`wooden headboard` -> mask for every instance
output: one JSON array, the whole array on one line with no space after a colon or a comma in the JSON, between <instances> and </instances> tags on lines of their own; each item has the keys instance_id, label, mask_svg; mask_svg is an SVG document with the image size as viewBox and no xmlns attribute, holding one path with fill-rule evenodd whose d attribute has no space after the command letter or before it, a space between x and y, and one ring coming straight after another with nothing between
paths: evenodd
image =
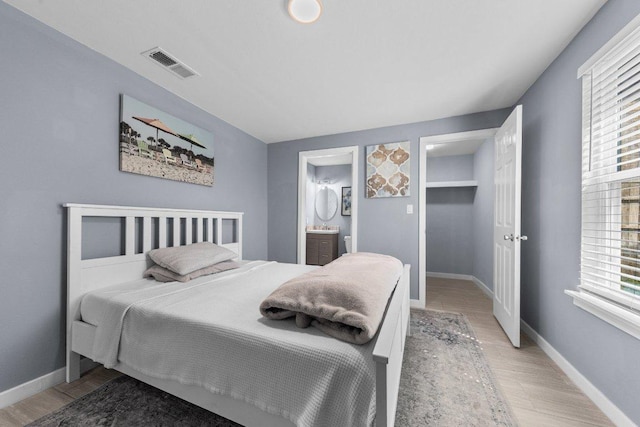
<instances>
[{"instance_id":1,"label":"wooden headboard","mask_svg":"<svg viewBox=\"0 0 640 427\"><path fill-rule=\"evenodd\" d=\"M71 326L74 320L80 320L80 300L84 293L111 285L140 279L150 263L147 258L148 251L157 247L177 246L206 241L218 244L238 253L238 259L242 259L242 223L243 213L233 212L116 206L75 204L69 203L63 205L67 210L68 228L67 251L67 344L71 343ZM123 251L120 255L89 259L83 259L83 220L90 217L97 218L118 218L122 220ZM234 232L230 242L223 242L223 221L234 221ZM72 357L68 346L67 358Z\"/></svg>"}]
</instances>

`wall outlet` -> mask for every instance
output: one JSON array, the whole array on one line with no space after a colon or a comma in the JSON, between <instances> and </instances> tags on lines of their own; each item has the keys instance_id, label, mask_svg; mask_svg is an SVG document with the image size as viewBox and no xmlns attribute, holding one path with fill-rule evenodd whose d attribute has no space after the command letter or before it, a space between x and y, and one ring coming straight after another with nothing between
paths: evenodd
<instances>
[{"instance_id":1,"label":"wall outlet","mask_svg":"<svg viewBox=\"0 0 640 427\"><path fill-rule=\"evenodd\" d=\"M406 208L406 213L409 214L413 214L413 206L412 204L408 204Z\"/></svg>"}]
</instances>

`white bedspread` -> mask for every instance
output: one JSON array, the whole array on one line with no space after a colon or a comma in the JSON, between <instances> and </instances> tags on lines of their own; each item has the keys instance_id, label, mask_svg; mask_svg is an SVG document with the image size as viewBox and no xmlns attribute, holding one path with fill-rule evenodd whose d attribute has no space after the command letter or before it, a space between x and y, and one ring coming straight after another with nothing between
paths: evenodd
<instances>
[{"instance_id":1,"label":"white bedspread","mask_svg":"<svg viewBox=\"0 0 640 427\"><path fill-rule=\"evenodd\" d=\"M282 283L316 267L255 261L247 264L239 269L185 283L160 283L149 279L86 294L80 309L83 320L97 326L93 358L108 367L121 363L150 376L203 387L214 393L219 393L243 400L271 413L279 415L301 426L369 426L373 424L375 413L375 369L371 354L375 340L366 345L354 345L329 337L315 329L298 329L293 321L274 321L263 318L259 311L259 303Z\"/></svg>"}]
</instances>

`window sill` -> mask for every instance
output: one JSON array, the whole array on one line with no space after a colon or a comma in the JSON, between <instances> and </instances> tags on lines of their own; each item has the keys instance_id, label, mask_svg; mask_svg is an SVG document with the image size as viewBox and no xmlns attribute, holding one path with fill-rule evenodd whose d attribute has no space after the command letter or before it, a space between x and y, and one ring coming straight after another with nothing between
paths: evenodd
<instances>
[{"instance_id":1,"label":"window sill","mask_svg":"<svg viewBox=\"0 0 640 427\"><path fill-rule=\"evenodd\" d=\"M637 339L640 339L640 314L630 309L625 308L607 299L583 290L565 290L566 294L572 297L575 305L592 314L606 322L631 335Z\"/></svg>"}]
</instances>

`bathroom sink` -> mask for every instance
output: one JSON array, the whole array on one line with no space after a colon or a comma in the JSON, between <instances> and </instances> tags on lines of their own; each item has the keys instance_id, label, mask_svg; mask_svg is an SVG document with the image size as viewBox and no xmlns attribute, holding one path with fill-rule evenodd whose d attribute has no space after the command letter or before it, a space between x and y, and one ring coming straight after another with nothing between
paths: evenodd
<instances>
[{"instance_id":1,"label":"bathroom sink","mask_svg":"<svg viewBox=\"0 0 640 427\"><path fill-rule=\"evenodd\" d=\"M337 234L339 233L339 229L307 229L306 231L307 233L320 234Z\"/></svg>"},{"instance_id":2,"label":"bathroom sink","mask_svg":"<svg viewBox=\"0 0 640 427\"><path fill-rule=\"evenodd\" d=\"M306 232L308 233L319 234L338 234L339 232L339 226L335 226L327 225L329 226L321 225L323 226L317 225L306 226Z\"/></svg>"}]
</instances>

